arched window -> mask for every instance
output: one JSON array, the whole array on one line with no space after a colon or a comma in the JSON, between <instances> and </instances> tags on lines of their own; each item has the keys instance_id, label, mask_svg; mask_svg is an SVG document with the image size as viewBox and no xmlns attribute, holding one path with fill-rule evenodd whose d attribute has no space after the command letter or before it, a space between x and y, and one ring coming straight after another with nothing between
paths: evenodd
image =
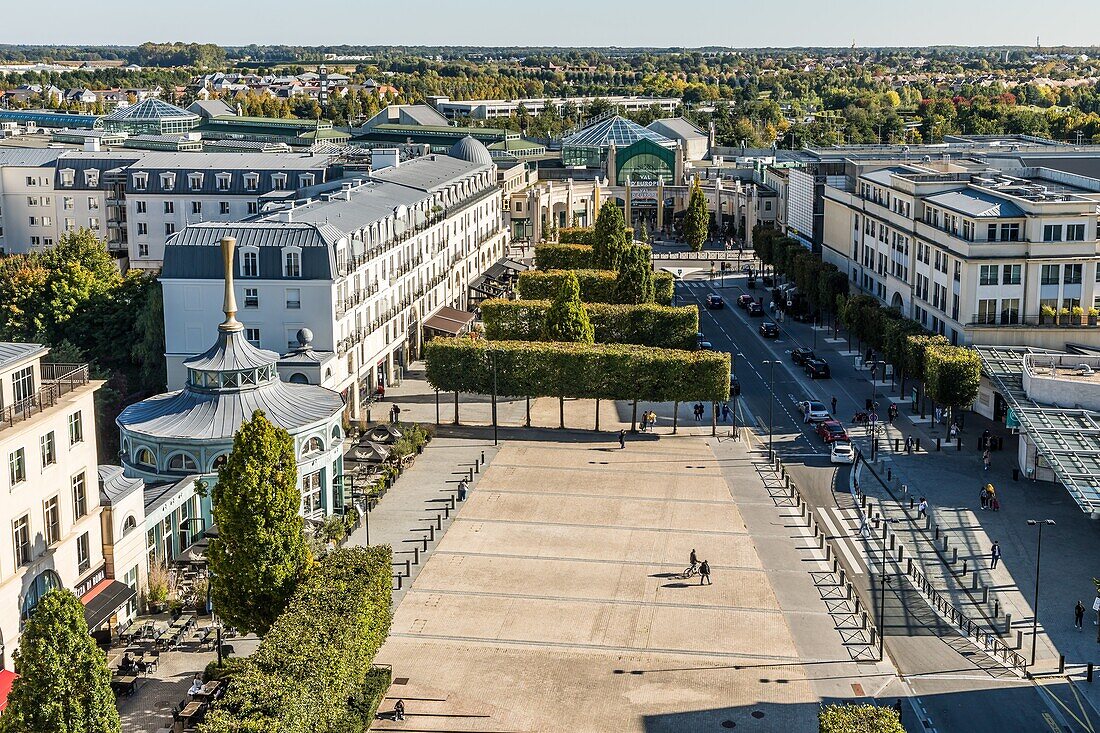
<instances>
[{"instance_id":1,"label":"arched window","mask_svg":"<svg viewBox=\"0 0 1100 733\"><path fill-rule=\"evenodd\" d=\"M135 516L131 514L124 519L122 527L122 536L126 536L131 531L137 527L137 524Z\"/></svg>"},{"instance_id":2,"label":"arched window","mask_svg":"<svg viewBox=\"0 0 1100 733\"><path fill-rule=\"evenodd\" d=\"M55 571L47 569L37 576L28 588L22 604L21 620L26 621L43 596L51 590L63 587L60 577Z\"/></svg>"},{"instance_id":3,"label":"arched window","mask_svg":"<svg viewBox=\"0 0 1100 733\"><path fill-rule=\"evenodd\" d=\"M198 469L197 463L193 457L185 453L178 453L169 457L167 466L168 470L183 471L194 471Z\"/></svg>"},{"instance_id":4,"label":"arched window","mask_svg":"<svg viewBox=\"0 0 1100 733\"><path fill-rule=\"evenodd\" d=\"M149 448L143 447L138 449L135 455L135 462L139 465L151 467L155 468L157 464L155 455Z\"/></svg>"},{"instance_id":5,"label":"arched window","mask_svg":"<svg viewBox=\"0 0 1100 733\"><path fill-rule=\"evenodd\" d=\"M342 431L340 426L337 425L332 428L331 435L333 441L338 441L342 439Z\"/></svg>"},{"instance_id":6,"label":"arched window","mask_svg":"<svg viewBox=\"0 0 1100 733\"><path fill-rule=\"evenodd\" d=\"M307 384L309 383L308 379L305 374L299 373L294 373L289 379L289 383L300 384Z\"/></svg>"},{"instance_id":7,"label":"arched window","mask_svg":"<svg viewBox=\"0 0 1100 733\"><path fill-rule=\"evenodd\" d=\"M317 437L312 437L307 440L303 446L302 453L302 457L317 455L324 452L324 444L321 438Z\"/></svg>"},{"instance_id":8,"label":"arched window","mask_svg":"<svg viewBox=\"0 0 1100 733\"><path fill-rule=\"evenodd\" d=\"M227 454L223 453L215 457L212 462L211 467L211 471L216 471L226 464L227 460Z\"/></svg>"}]
</instances>

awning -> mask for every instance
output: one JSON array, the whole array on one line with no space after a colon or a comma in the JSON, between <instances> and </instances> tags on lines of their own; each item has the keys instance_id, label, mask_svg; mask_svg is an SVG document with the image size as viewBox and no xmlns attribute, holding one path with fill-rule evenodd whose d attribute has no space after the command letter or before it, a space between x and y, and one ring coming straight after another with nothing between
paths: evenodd
<instances>
[{"instance_id":1,"label":"awning","mask_svg":"<svg viewBox=\"0 0 1100 733\"><path fill-rule=\"evenodd\" d=\"M0 669L0 713L6 708L8 699L14 680L18 678L18 675L8 670Z\"/></svg>"},{"instance_id":2,"label":"awning","mask_svg":"<svg viewBox=\"0 0 1100 733\"><path fill-rule=\"evenodd\" d=\"M112 615L129 601L136 597L136 592L126 584L113 579L105 579L92 588L81 600L85 607L85 617L90 630L98 629Z\"/></svg>"},{"instance_id":3,"label":"awning","mask_svg":"<svg viewBox=\"0 0 1100 733\"><path fill-rule=\"evenodd\" d=\"M474 314L445 306L424 321L424 327L448 334L457 336L467 331L475 318Z\"/></svg>"}]
</instances>

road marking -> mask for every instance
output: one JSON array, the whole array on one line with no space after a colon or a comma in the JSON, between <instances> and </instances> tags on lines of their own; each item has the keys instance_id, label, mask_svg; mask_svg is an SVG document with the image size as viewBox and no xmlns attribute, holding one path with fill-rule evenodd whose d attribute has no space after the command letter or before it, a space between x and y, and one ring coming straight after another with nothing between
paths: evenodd
<instances>
[{"instance_id":1,"label":"road marking","mask_svg":"<svg viewBox=\"0 0 1100 733\"><path fill-rule=\"evenodd\" d=\"M848 535L840 532L834 523L829 508L819 510L819 515L829 532L836 540L837 551L841 553L848 562L852 575L863 575L862 565L857 560L847 543Z\"/></svg>"}]
</instances>

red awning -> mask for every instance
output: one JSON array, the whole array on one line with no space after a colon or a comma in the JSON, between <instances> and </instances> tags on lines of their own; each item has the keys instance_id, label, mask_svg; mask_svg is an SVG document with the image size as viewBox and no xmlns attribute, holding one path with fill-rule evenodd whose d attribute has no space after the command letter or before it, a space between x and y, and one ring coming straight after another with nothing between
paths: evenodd
<instances>
[{"instance_id":1,"label":"red awning","mask_svg":"<svg viewBox=\"0 0 1100 733\"><path fill-rule=\"evenodd\" d=\"M9 694L11 690L14 680L17 679L18 675L8 670L0 670L0 713L4 710L7 704Z\"/></svg>"}]
</instances>

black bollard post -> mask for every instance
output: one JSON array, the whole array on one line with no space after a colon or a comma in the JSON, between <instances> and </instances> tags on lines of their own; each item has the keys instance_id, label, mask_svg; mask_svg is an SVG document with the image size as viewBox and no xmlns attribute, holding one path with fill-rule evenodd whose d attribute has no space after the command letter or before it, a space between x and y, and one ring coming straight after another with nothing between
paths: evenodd
<instances>
[{"instance_id":1,"label":"black bollard post","mask_svg":"<svg viewBox=\"0 0 1100 733\"><path fill-rule=\"evenodd\" d=\"M1090 661L1087 666L1086 680L1090 683L1093 681L1094 664Z\"/></svg>"},{"instance_id":2,"label":"black bollard post","mask_svg":"<svg viewBox=\"0 0 1100 733\"><path fill-rule=\"evenodd\" d=\"M413 563L418 565L420 560L419 558L420 552L420 547L413 547L414 554L414 558Z\"/></svg>"},{"instance_id":3,"label":"black bollard post","mask_svg":"<svg viewBox=\"0 0 1100 733\"><path fill-rule=\"evenodd\" d=\"M936 440L936 448L937 452L941 451L941 438L937 437Z\"/></svg>"},{"instance_id":4,"label":"black bollard post","mask_svg":"<svg viewBox=\"0 0 1100 733\"><path fill-rule=\"evenodd\" d=\"M915 451L919 453L921 449L921 440L918 436L915 440Z\"/></svg>"},{"instance_id":5,"label":"black bollard post","mask_svg":"<svg viewBox=\"0 0 1100 733\"><path fill-rule=\"evenodd\" d=\"M482 465L485 463L485 452L483 451L481 451L481 457L480 461Z\"/></svg>"},{"instance_id":6,"label":"black bollard post","mask_svg":"<svg viewBox=\"0 0 1100 733\"><path fill-rule=\"evenodd\" d=\"M900 451L900 439L895 437L894 442L894 452L896 453Z\"/></svg>"},{"instance_id":7,"label":"black bollard post","mask_svg":"<svg viewBox=\"0 0 1100 733\"><path fill-rule=\"evenodd\" d=\"M957 452L962 450L961 449L961 438L957 438L956 441L956 448Z\"/></svg>"},{"instance_id":8,"label":"black bollard post","mask_svg":"<svg viewBox=\"0 0 1100 733\"><path fill-rule=\"evenodd\" d=\"M887 479L888 481L892 480L892 467L888 467L887 470Z\"/></svg>"}]
</instances>

